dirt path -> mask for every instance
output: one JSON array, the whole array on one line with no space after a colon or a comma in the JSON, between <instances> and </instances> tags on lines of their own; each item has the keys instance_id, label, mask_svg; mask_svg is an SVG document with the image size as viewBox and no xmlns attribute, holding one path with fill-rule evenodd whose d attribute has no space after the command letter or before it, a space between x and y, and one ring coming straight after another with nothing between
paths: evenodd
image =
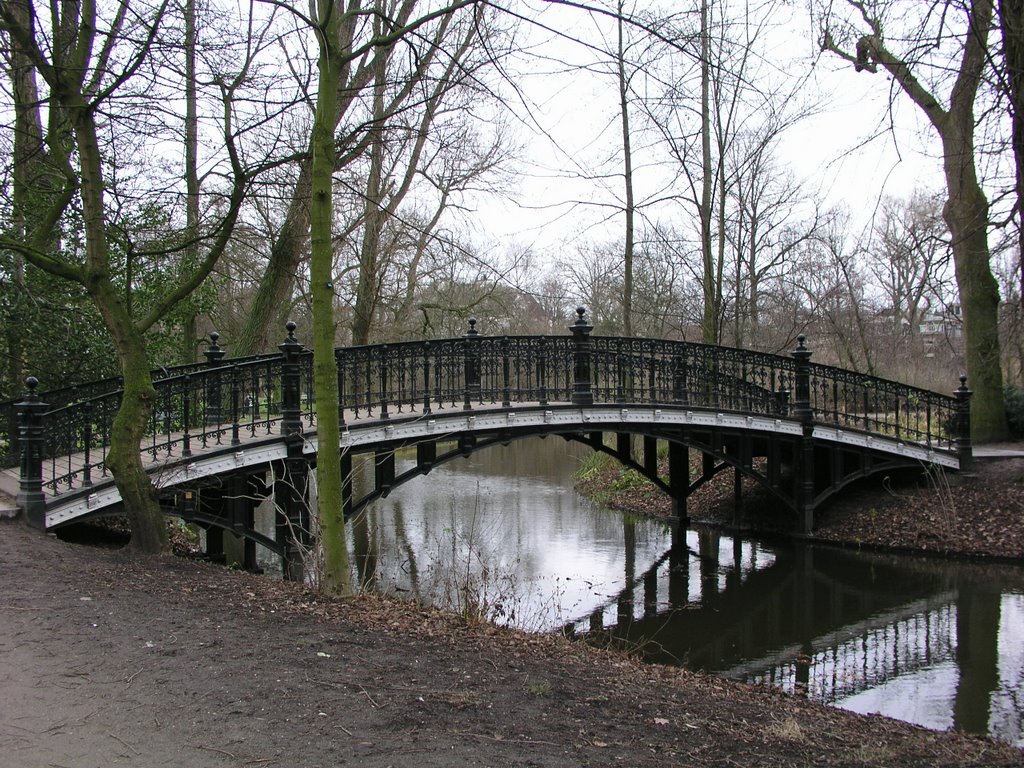
<instances>
[{"instance_id":1,"label":"dirt path","mask_svg":"<svg viewBox=\"0 0 1024 768\"><path fill-rule=\"evenodd\" d=\"M2 521L0 535L0 765L33 768L285 766L559 766L842 766L1024 765L1024 752L973 738L929 732L887 719L864 717L674 669L649 667L565 641L461 624L450 617L371 597L331 601L294 585L180 559L135 562L114 551L64 543L13 521Z\"/></svg>"}]
</instances>

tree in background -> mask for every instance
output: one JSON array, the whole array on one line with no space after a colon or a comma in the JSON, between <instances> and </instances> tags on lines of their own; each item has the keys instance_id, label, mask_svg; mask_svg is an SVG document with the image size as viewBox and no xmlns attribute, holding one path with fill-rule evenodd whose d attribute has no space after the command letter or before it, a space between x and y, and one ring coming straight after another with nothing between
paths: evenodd
<instances>
[{"instance_id":1,"label":"tree in background","mask_svg":"<svg viewBox=\"0 0 1024 768\"><path fill-rule=\"evenodd\" d=\"M865 2L846 0L850 15L840 17L835 6L829 6L822 14L822 48L848 61L859 72L876 73L880 66L923 113L941 141L947 196L942 213L951 233L955 269L963 315L967 372L974 395L972 402L972 436L979 442L1005 439L1006 427L999 340L999 290L991 269L988 239L989 201L977 172L975 104L992 51L989 42L993 25L993 0L972 0L964 4Z\"/></svg>"},{"instance_id":2,"label":"tree in background","mask_svg":"<svg viewBox=\"0 0 1024 768\"><path fill-rule=\"evenodd\" d=\"M17 88L15 112L25 116L13 129L43 127L39 115L44 105L48 119L21 181L31 213L20 216L15 227L5 229L0 246L42 271L84 289L101 317L114 349L124 384L122 403L114 419L107 461L132 526L132 548L139 552L162 552L168 545L157 497L138 450L154 401L147 334L204 281L230 240L253 169L243 163L239 145L251 126L238 114L236 98L245 87L263 41L253 27L234 55L222 56L212 96L220 104L220 114L212 117L220 143L207 160L216 171L205 190L207 217L198 233L180 225L155 237L138 223L153 223L146 211L162 201L166 211L175 211L180 171L164 174L151 159L161 142L174 141L182 126L164 107L182 91L182 81L160 57L181 49L174 40L183 23L169 4L126 3L109 8L89 3L41 7L31 2L0 3L0 25L23 68L21 80L41 79L36 100L27 102L33 88ZM202 259L179 270L164 270L160 284L139 292L138 272L126 273L128 265L153 267L175 260L197 240L202 243Z\"/></svg>"}]
</instances>

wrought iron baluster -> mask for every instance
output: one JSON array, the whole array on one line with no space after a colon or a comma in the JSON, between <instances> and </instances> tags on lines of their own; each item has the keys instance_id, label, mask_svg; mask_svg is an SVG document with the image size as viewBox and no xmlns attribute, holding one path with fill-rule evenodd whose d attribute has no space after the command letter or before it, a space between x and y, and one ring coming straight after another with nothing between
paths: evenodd
<instances>
[{"instance_id":1,"label":"wrought iron baluster","mask_svg":"<svg viewBox=\"0 0 1024 768\"><path fill-rule=\"evenodd\" d=\"M231 445L240 445L240 432L239 420L240 416L239 407L240 403L239 378L238 365L234 363L231 367L231 376L230 380L231 388L230 392L231 414Z\"/></svg>"},{"instance_id":2,"label":"wrought iron baluster","mask_svg":"<svg viewBox=\"0 0 1024 768\"><path fill-rule=\"evenodd\" d=\"M388 402L389 396L388 375L389 377L388 354L388 349L387 345L381 345L378 349L378 383L380 398L380 406L379 417L384 420L390 418Z\"/></svg>"},{"instance_id":3,"label":"wrought iron baluster","mask_svg":"<svg viewBox=\"0 0 1024 768\"><path fill-rule=\"evenodd\" d=\"M502 406L507 408L511 405L510 384L510 368L509 345L509 340L506 335L501 342L502 376Z\"/></svg>"},{"instance_id":4,"label":"wrought iron baluster","mask_svg":"<svg viewBox=\"0 0 1024 768\"><path fill-rule=\"evenodd\" d=\"M191 446L190 421L191 415L191 376L185 375L183 379L182 407L183 419L182 457L189 457L192 455Z\"/></svg>"},{"instance_id":5,"label":"wrought iron baluster","mask_svg":"<svg viewBox=\"0 0 1024 768\"><path fill-rule=\"evenodd\" d=\"M345 365L345 351L341 348L336 348L334 353L335 359L336 379L338 394L338 413L339 427L344 427L346 423L345 411L346 407L345 403L346 399L345 384L346 386Z\"/></svg>"},{"instance_id":6,"label":"wrought iron baluster","mask_svg":"<svg viewBox=\"0 0 1024 768\"><path fill-rule=\"evenodd\" d=\"M82 411L84 420L83 435L83 487L90 487L93 483L91 476L91 451L93 423L92 415L93 407L91 403L87 402L83 404Z\"/></svg>"},{"instance_id":7,"label":"wrought iron baluster","mask_svg":"<svg viewBox=\"0 0 1024 768\"><path fill-rule=\"evenodd\" d=\"M431 414L431 376L430 363L431 345L430 341L425 341L422 346L423 394L423 415Z\"/></svg>"}]
</instances>

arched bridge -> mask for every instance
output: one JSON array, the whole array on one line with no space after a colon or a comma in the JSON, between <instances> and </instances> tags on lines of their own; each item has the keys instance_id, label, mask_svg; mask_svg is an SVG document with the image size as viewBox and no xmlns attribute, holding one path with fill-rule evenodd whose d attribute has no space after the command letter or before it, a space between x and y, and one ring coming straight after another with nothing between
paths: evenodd
<instances>
[{"instance_id":1,"label":"arched bridge","mask_svg":"<svg viewBox=\"0 0 1024 768\"><path fill-rule=\"evenodd\" d=\"M728 468L754 479L793 510L798 530L811 531L816 507L851 481L880 472L927 464L962 470L970 462L969 397L964 378L951 396L811 362L803 337L789 356L678 341L594 336L581 308L567 336L484 336L472 319L464 337L340 348L335 351L342 435L345 511L347 516L436 465L495 444L528 437L555 435L587 443L643 473L671 496L676 516L685 521L687 496L715 473ZM311 353L301 346L292 323L278 353L229 360L215 333L204 362L155 373L157 400L141 453L168 512L210 527L210 531L228 530L285 555L304 542L295 540L295 531L308 531L307 475L317 456ZM110 426L122 398L117 379L42 394L32 379L26 396L8 409L6 467L0 474L0 489L14 494L29 523L50 529L92 516L117 513L120 499L106 464ZM375 487L361 499L354 496L350 479L354 455L375 456ZM253 505L271 494L277 503L279 523L276 539L254 530ZM395 452L415 451L415 467L396 475ZM704 456L695 477L689 463L690 448Z\"/></svg>"}]
</instances>

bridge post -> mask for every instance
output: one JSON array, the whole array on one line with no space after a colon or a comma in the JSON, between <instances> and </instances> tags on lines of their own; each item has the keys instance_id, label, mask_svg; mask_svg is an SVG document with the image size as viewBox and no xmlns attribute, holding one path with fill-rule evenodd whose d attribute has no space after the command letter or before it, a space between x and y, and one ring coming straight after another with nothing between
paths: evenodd
<instances>
[{"instance_id":1,"label":"bridge post","mask_svg":"<svg viewBox=\"0 0 1024 768\"><path fill-rule=\"evenodd\" d=\"M578 307L576 311L578 318L570 328L573 336L574 346L574 384L570 402L575 405L592 405L594 401L591 378L591 352L592 344L590 336L593 327L587 323L584 317L586 310L582 307Z\"/></svg>"},{"instance_id":2,"label":"bridge post","mask_svg":"<svg viewBox=\"0 0 1024 768\"><path fill-rule=\"evenodd\" d=\"M970 401L973 393L966 385L967 375L960 375L960 387L953 393L957 399L956 440L960 466L960 471L968 471L972 468L973 460L973 449L971 439Z\"/></svg>"},{"instance_id":3,"label":"bridge post","mask_svg":"<svg viewBox=\"0 0 1024 768\"><path fill-rule=\"evenodd\" d=\"M302 351L302 347L295 337L294 332L297 326L293 321L288 321L286 325L288 336L278 347L283 356L281 380L282 416L280 432L286 439L293 436L302 437L301 413L301 378L298 358Z\"/></svg>"},{"instance_id":4,"label":"bridge post","mask_svg":"<svg viewBox=\"0 0 1024 768\"><path fill-rule=\"evenodd\" d=\"M469 328L464 337L463 343L465 384L463 410L471 410L473 401L479 401L481 394L480 361L480 342L479 333L475 327L477 320L469 317Z\"/></svg>"},{"instance_id":5,"label":"bridge post","mask_svg":"<svg viewBox=\"0 0 1024 768\"><path fill-rule=\"evenodd\" d=\"M795 503L802 532L808 534L812 531L815 493L815 452L813 436L814 416L810 400L810 359L813 353L805 345L806 337L802 333L798 337L798 347L791 352L795 362L794 383L793 414L801 421L803 433L798 457L794 457L797 470L797 483L794 489Z\"/></svg>"},{"instance_id":6,"label":"bridge post","mask_svg":"<svg viewBox=\"0 0 1024 768\"><path fill-rule=\"evenodd\" d=\"M690 479L689 450L685 444L671 439L668 444L669 448L669 484L672 500L672 514L678 521L678 525L685 529L689 523L688 514L688 500Z\"/></svg>"},{"instance_id":7,"label":"bridge post","mask_svg":"<svg viewBox=\"0 0 1024 768\"><path fill-rule=\"evenodd\" d=\"M214 426L220 424L222 417L221 375L212 373L207 379L206 392L206 405L205 422L207 426ZM219 333L212 331L209 335L211 343L209 348L203 353L207 360L207 366L212 369L218 368L227 351L218 345Z\"/></svg>"},{"instance_id":8,"label":"bridge post","mask_svg":"<svg viewBox=\"0 0 1024 768\"><path fill-rule=\"evenodd\" d=\"M26 521L31 525L41 529L45 528L45 498L42 488L42 472L43 434L42 415L48 405L40 401L36 388L39 382L36 378L29 376L25 382L27 390L22 400L15 405L19 421L18 435L21 452L19 490L16 501L19 508L24 512Z\"/></svg>"},{"instance_id":9,"label":"bridge post","mask_svg":"<svg viewBox=\"0 0 1024 768\"><path fill-rule=\"evenodd\" d=\"M303 454L303 429L301 419L301 374L298 360L303 348L294 335L296 324L289 320L286 326L289 335L278 347L283 355L282 374L282 410L281 433L284 437L287 455L283 463L283 477L275 478L275 497L278 508L277 534L284 553L283 562L285 577L291 580L301 581L304 577L303 555L308 551L311 540L310 514L308 499L308 466Z\"/></svg>"}]
</instances>

